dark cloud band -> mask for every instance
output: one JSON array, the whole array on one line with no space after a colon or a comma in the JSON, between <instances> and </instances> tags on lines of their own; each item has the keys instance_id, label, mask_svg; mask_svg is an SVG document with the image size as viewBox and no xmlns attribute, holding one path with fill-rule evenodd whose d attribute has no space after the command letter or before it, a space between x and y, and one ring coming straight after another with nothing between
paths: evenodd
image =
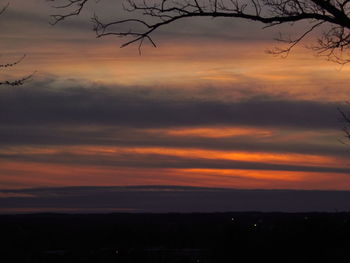
<instances>
[{"instance_id":1,"label":"dark cloud band","mask_svg":"<svg viewBox=\"0 0 350 263\"><path fill-rule=\"evenodd\" d=\"M242 125L272 127L288 127L310 129L330 129L339 128L337 107L336 103L326 103L311 101L286 100L265 96L265 98L255 97L237 101L228 101L193 98L186 97L185 93L181 98L175 99L171 96L167 96L150 88L141 90L145 93L140 95L140 89L128 88L115 88L114 90L102 87L84 88L78 86L69 88L31 87L12 89L0 89L0 124L5 125L48 125L52 124L69 125L75 124L84 125L88 124L111 125L138 127L172 127L208 125Z\"/></svg>"},{"instance_id":2,"label":"dark cloud band","mask_svg":"<svg viewBox=\"0 0 350 263\"><path fill-rule=\"evenodd\" d=\"M75 212L102 212L114 211L121 211L125 210L135 212L213 212L236 211L281 211L285 212L320 211L350 211L350 191L306 191L284 190L245 190L189 187L163 186L140 186L138 187L78 187L48 188L13 190L0 190L0 195L7 195L12 197L0 197L0 213L23 211L43 212L50 207L55 207L56 212L64 211Z\"/></svg>"}]
</instances>

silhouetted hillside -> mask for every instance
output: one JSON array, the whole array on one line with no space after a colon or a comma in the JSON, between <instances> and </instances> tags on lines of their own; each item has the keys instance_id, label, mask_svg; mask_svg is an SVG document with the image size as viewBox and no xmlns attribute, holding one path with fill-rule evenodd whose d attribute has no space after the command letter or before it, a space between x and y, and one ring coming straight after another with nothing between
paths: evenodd
<instances>
[{"instance_id":1,"label":"silhouetted hillside","mask_svg":"<svg viewBox=\"0 0 350 263\"><path fill-rule=\"evenodd\" d=\"M114 262L140 262L144 263L173 262L258 262L265 260L272 262L345 262L349 259L350 235L350 213L223 213L197 214L140 214L76 215L54 214L10 215L0 216L0 227L2 240L6 241L0 257L0 262L41 262L45 263L58 262L99 262L103 263Z\"/></svg>"}]
</instances>

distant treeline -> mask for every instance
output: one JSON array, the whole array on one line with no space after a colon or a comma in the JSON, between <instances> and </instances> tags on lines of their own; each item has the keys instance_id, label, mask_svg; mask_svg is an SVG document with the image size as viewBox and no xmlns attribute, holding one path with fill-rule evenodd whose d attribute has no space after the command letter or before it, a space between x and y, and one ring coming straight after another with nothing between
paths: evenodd
<instances>
[{"instance_id":1,"label":"distant treeline","mask_svg":"<svg viewBox=\"0 0 350 263\"><path fill-rule=\"evenodd\" d=\"M103 214L80 215L57 214L7 215L0 216L0 229L1 237L5 244L1 247L0 262L49 263L53 262L68 263L90 262L103 263L116 262L125 263L183 263L192 262L196 263L257 262L261 261L286 263L291 262L349 262L350 256L350 213L220 213L196 214Z\"/></svg>"}]
</instances>

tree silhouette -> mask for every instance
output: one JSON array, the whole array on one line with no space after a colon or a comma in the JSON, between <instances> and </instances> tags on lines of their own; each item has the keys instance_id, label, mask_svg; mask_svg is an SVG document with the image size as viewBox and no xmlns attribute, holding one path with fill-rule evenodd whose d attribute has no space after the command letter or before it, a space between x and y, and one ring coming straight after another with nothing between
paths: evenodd
<instances>
[{"instance_id":1,"label":"tree silhouette","mask_svg":"<svg viewBox=\"0 0 350 263\"><path fill-rule=\"evenodd\" d=\"M24 82L32 77L34 73L32 74L19 79L13 80L4 80L0 81L0 87L1 85L16 86L23 85ZM25 57L25 55L24 54L21 58L14 62L4 64L0 64L0 69L11 67L12 67L20 63ZM0 16L6 11L9 5L9 3L2 7L2 8L0 11Z\"/></svg>"},{"instance_id":2,"label":"tree silhouette","mask_svg":"<svg viewBox=\"0 0 350 263\"><path fill-rule=\"evenodd\" d=\"M345 112L343 109L338 108L338 110L341 116L341 120L343 124L343 128L344 136L347 141L350 140L350 113L349 111ZM342 140L339 141L347 145L349 145L349 143L345 142Z\"/></svg>"},{"instance_id":3,"label":"tree silhouette","mask_svg":"<svg viewBox=\"0 0 350 263\"><path fill-rule=\"evenodd\" d=\"M287 43L287 48L275 48L270 52L274 54L286 55L309 34L319 28L323 29L323 33L319 33L317 41L311 48L318 54L325 57L329 60L342 64L350 62L350 0L125 0L124 10L135 13L133 17L126 19L116 19L104 23L96 14L92 19L94 23L94 29L98 37L110 35L129 38L121 47L127 46L133 43L139 43L139 50L146 39L156 48L156 45L152 38L152 33L162 27L179 20L200 17L242 19L254 21L264 24L264 28L271 27L277 27L284 24L294 24L298 22L306 22L303 30L294 38L285 37L281 35L277 40ZM60 14L52 15L54 25L55 24L69 17L79 15L85 6L91 0L46 0L54 3L56 8L65 10ZM345 122L344 131L348 139L350 139L350 117L340 110L342 118Z\"/></svg>"},{"instance_id":4,"label":"tree silhouette","mask_svg":"<svg viewBox=\"0 0 350 263\"><path fill-rule=\"evenodd\" d=\"M281 36L277 39L288 44L286 48L275 48L270 53L285 55L296 45L314 30L322 26L323 31L316 42L311 48L320 55L326 56L330 60L343 64L350 62L350 54L349 50L350 44L350 0L345 0L171 0L125 0L124 9L129 12L138 13L129 19L115 19L105 23L96 15L92 18L94 23L94 29L98 37L110 35L129 38L121 47L134 43L138 43L140 48L144 40L148 40L153 46L157 46L152 38L152 33L160 28L176 21L188 18L205 17L212 17L238 18L260 22L266 27L272 27L304 21L308 22L304 30L295 38ZM79 15L85 6L90 0L46 0L55 3L54 7L65 10L60 14L52 15L54 24L72 16Z\"/></svg>"}]
</instances>

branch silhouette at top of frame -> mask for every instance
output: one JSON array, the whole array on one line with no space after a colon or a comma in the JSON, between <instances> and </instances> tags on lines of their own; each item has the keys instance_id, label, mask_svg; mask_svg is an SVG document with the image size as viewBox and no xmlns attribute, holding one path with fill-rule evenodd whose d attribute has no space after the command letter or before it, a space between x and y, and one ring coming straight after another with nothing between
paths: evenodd
<instances>
[{"instance_id":1,"label":"branch silhouette at top of frame","mask_svg":"<svg viewBox=\"0 0 350 263\"><path fill-rule=\"evenodd\" d=\"M288 55L292 48L300 42L313 31L323 25L327 26L316 42L311 48L318 54L325 56L330 60L343 64L350 62L350 0L126 0L123 6L126 11L141 14L141 18L136 18L137 14L129 19L118 19L105 23L96 15L92 19L94 23L94 29L98 37L110 35L129 38L121 47L127 46L133 43L138 43L140 48L145 39L156 47L156 45L152 38L152 33L161 27L181 19L200 17L222 17L235 19L239 18L259 22L265 24L264 28L269 27L274 27L284 24L291 24L301 21L308 21L307 27L295 38L286 38L281 36L277 40L288 44L286 48L276 48L268 52L273 54ZM62 10L61 14L52 15L52 24L55 24L69 17L79 15L85 6L90 0L46 0L53 3L55 8Z\"/></svg>"},{"instance_id":2,"label":"branch silhouette at top of frame","mask_svg":"<svg viewBox=\"0 0 350 263\"><path fill-rule=\"evenodd\" d=\"M329 60L342 64L350 63L350 0L125 0L123 6L126 11L133 13L132 17L128 19L116 19L105 23L96 15L92 18L97 37L112 35L127 38L122 47L135 43L139 44L139 52L144 40L148 40L155 48L156 45L152 38L152 33L160 28L176 21L188 18L205 17L215 18L220 17L234 19L243 19L258 22L264 24L264 28L271 27L277 27L284 24L289 24L293 25L298 22L306 21L304 29L300 29L299 35L294 38L287 38L281 35L277 40L287 44L287 48L275 48L269 53L285 56L309 34L319 28L323 30L319 34L315 44L310 47L319 55L324 56ZM60 14L52 15L52 25L70 17L79 15L86 5L94 0L46 0L53 3L56 8L61 10ZM350 140L350 114L340 109L339 110L344 126L345 137Z\"/></svg>"},{"instance_id":3,"label":"branch silhouette at top of frame","mask_svg":"<svg viewBox=\"0 0 350 263\"><path fill-rule=\"evenodd\" d=\"M25 81L29 80L35 74L33 73L31 74L26 76L19 79L13 80L4 80L0 81L0 86L4 85L11 86L16 86L23 85ZM0 64L0 70L4 68L12 67L22 62L22 61L25 57L25 55L24 55L16 61L10 63ZM9 5L9 3L5 4L0 10L0 16L6 11Z\"/></svg>"}]
</instances>

